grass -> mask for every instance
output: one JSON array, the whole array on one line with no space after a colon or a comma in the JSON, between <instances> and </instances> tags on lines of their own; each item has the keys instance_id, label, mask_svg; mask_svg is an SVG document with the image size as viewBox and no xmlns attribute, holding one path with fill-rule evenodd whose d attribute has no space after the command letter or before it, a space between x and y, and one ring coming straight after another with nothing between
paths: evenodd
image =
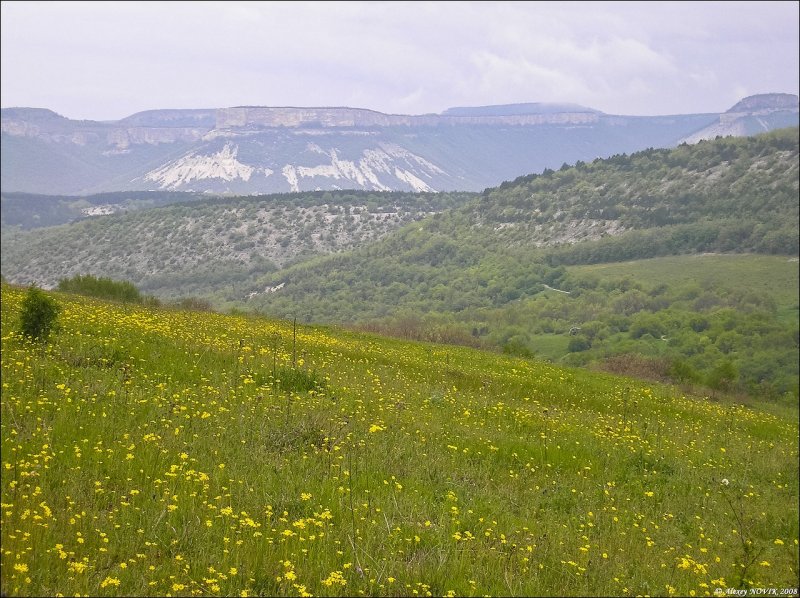
<instances>
[{"instance_id":1,"label":"grass","mask_svg":"<svg viewBox=\"0 0 800 598\"><path fill-rule=\"evenodd\" d=\"M536 356L543 359L555 360L561 357L568 352L568 348L570 337L562 334L540 334L535 336L532 344Z\"/></svg>"},{"instance_id":2,"label":"grass","mask_svg":"<svg viewBox=\"0 0 800 598\"><path fill-rule=\"evenodd\" d=\"M602 278L618 278L629 276L647 286L655 286L662 283L678 286L695 283L717 289L721 288L730 289L745 288L754 292L761 291L774 298L779 309L791 312L793 319L797 320L799 279L800 271L797 259L780 256L753 254L698 254L686 256L674 256L624 262L578 266L570 266L567 271L577 274L592 274Z\"/></svg>"},{"instance_id":3,"label":"grass","mask_svg":"<svg viewBox=\"0 0 800 598\"><path fill-rule=\"evenodd\" d=\"M2 593L8 595L271 595L468 596L497 595L712 595L717 588L796 588L798 576L798 427L796 410L784 415L682 395L672 388L466 349L399 341L327 328L298 327L295 346L291 323L209 313L162 310L58 294L61 329L47 345L33 343L16 332L23 290L2 286Z\"/></svg>"}]
</instances>

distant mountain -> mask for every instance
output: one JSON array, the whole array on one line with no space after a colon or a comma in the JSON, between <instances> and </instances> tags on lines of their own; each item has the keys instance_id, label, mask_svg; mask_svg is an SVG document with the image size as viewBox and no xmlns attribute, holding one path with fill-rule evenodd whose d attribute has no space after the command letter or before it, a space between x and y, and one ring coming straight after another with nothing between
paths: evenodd
<instances>
[{"instance_id":1,"label":"distant mountain","mask_svg":"<svg viewBox=\"0 0 800 598\"><path fill-rule=\"evenodd\" d=\"M392 115L356 108L241 107L193 110L151 110L110 122L71 120L43 108L8 108L2 110L2 165L0 187L3 191L69 195L116 191L159 190L243 194L344 189L418 191L480 190L531 172L653 147L670 147L719 135L743 135L798 124L798 97L786 94L768 94L744 99L726 113L641 117L611 115L573 104L534 103L449 109L438 115Z\"/></svg>"},{"instance_id":2,"label":"distant mountain","mask_svg":"<svg viewBox=\"0 0 800 598\"><path fill-rule=\"evenodd\" d=\"M790 94L760 94L745 98L724 113L720 115L718 121L684 138L681 142L694 143L704 139L712 139L718 136L747 136L785 127L797 126L798 120L798 96Z\"/></svg>"}]
</instances>

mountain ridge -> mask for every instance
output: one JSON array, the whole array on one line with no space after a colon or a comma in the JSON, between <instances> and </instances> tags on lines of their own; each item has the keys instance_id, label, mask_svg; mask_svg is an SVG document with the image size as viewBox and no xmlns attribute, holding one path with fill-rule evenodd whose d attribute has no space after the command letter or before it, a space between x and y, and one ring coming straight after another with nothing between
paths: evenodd
<instances>
[{"instance_id":1,"label":"mountain ridge","mask_svg":"<svg viewBox=\"0 0 800 598\"><path fill-rule=\"evenodd\" d=\"M229 111L257 111L274 112L279 116L285 116L287 120L275 119L275 126L289 126L302 121L302 115L309 112L329 117L334 123L336 114L368 114L392 124L414 123L414 119L421 119L417 123L431 123L438 119L444 122L469 122L458 120L462 118L485 118L484 124L495 124L494 118L560 114L584 114L629 118L659 118L657 115L630 116L606 113L596 109L572 103L529 102L523 103L448 108L439 113L410 114L386 113L368 108L348 106L280 106L248 105L200 109L155 109L140 111L116 120L71 119L48 108L15 106L0 109L2 116L2 129L5 133L14 120L44 120L84 124L97 127L144 126L185 127L184 119L189 119L201 126L224 128ZM709 112L696 114L731 114L757 111L798 110L798 96L786 93L766 93L747 96L722 113ZM683 116L677 113L663 116ZM175 120L181 124L172 124ZM314 124L319 121L308 121ZM213 114L214 122L210 118Z\"/></svg>"},{"instance_id":2,"label":"mountain ridge","mask_svg":"<svg viewBox=\"0 0 800 598\"><path fill-rule=\"evenodd\" d=\"M63 195L67 194L143 190L161 190L245 194L346 189L420 191L479 191L524 174L571 163L656 147L670 147L720 135L745 135L798 124L797 96L786 94L763 94L740 101L736 112L662 116L616 116L572 104L534 103L447 109L442 114L394 115L363 108L245 106L210 109L171 109L142 111L116 121L75 121L43 108L4 108L0 114L2 137L2 190Z\"/></svg>"}]
</instances>

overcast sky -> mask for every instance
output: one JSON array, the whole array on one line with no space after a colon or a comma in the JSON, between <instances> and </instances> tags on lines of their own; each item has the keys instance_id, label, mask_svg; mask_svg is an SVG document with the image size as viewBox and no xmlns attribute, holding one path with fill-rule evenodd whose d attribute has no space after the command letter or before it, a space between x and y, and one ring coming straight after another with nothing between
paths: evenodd
<instances>
[{"instance_id":1,"label":"overcast sky","mask_svg":"<svg viewBox=\"0 0 800 598\"><path fill-rule=\"evenodd\" d=\"M282 106L351 106L404 114L438 113L449 107L530 102L565 102L582 104L611 114L650 115L725 111L744 96L769 92L798 93L800 43L798 2L304 2L54 2L2 1L1 107L24 106L49 108L72 119L112 120L155 108L212 108L245 105Z\"/></svg>"}]
</instances>

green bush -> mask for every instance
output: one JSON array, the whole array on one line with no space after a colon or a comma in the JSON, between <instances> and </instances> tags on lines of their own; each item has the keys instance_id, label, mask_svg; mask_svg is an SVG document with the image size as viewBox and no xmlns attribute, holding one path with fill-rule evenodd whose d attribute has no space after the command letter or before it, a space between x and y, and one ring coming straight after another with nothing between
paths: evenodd
<instances>
[{"instance_id":1,"label":"green bush","mask_svg":"<svg viewBox=\"0 0 800 598\"><path fill-rule=\"evenodd\" d=\"M143 298L139 291L132 283L125 281L115 281L109 278L86 275L77 275L69 279L62 279L56 288L60 291L73 293L105 299L131 303L143 303Z\"/></svg>"},{"instance_id":2,"label":"green bush","mask_svg":"<svg viewBox=\"0 0 800 598\"><path fill-rule=\"evenodd\" d=\"M512 336L502 347L502 353L519 357L530 358L534 357L534 354L527 345L524 339L519 336Z\"/></svg>"},{"instance_id":3,"label":"green bush","mask_svg":"<svg viewBox=\"0 0 800 598\"><path fill-rule=\"evenodd\" d=\"M36 340L44 341L55 328L58 314L61 308L54 300L46 295L39 289L35 287L30 287L27 294L22 303L22 309L20 317L21 330L24 335Z\"/></svg>"},{"instance_id":4,"label":"green bush","mask_svg":"<svg viewBox=\"0 0 800 598\"><path fill-rule=\"evenodd\" d=\"M700 374L685 360L681 358L677 358L672 363L668 373L670 378L679 382L699 382L701 378Z\"/></svg>"},{"instance_id":5,"label":"green bush","mask_svg":"<svg viewBox=\"0 0 800 598\"><path fill-rule=\"evenodd\" d=\"M572 353L585 351L591 348L591 343L586 337L576 336L571 338L568 345L568 351Z\"/></svg>"},{"instance_id":6,"label":"green bush","mask_svg":"<svg viewBox=\"0 0 800 598\"><path fill-rule=\"evenodd\" d=\"M730 360L725 360L716 364L712 371L706 377L706 384L711 388L724 391L729 391L733 390L739 380L739 372L735 365Z\"/></svg>"}]
</instances>

